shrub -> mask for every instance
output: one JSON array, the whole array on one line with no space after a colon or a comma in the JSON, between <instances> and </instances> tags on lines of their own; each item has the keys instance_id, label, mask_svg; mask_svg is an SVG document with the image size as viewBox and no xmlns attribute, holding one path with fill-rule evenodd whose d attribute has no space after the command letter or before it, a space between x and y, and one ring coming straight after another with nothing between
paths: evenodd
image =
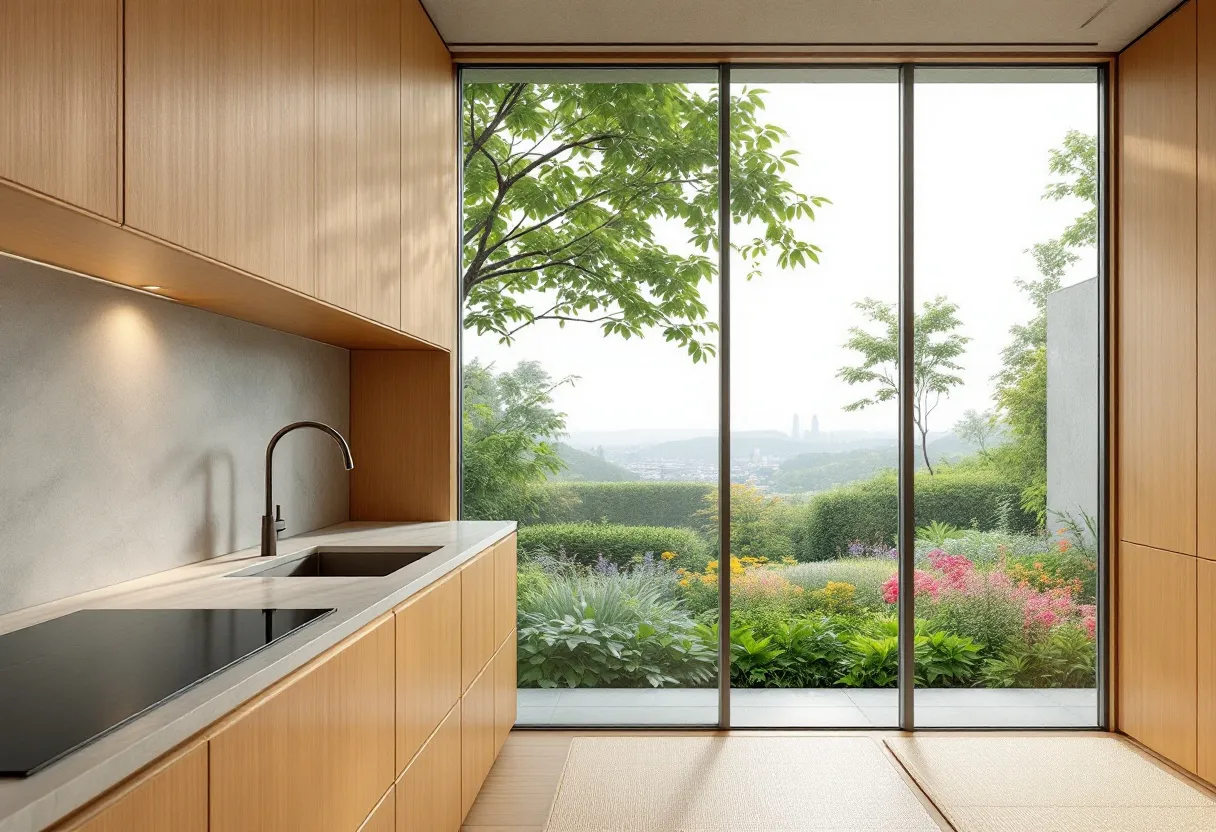
<instances>
[{"instance_id":1,"label":"shrub","mask_svg":"<svg viewBox=\"0 0 1216 832\"><path fill-rule=\"evenodd\" d=\"M550 483L540 490L547 493L534 516L522 518L526 521L539 523L604 522L628 525L694 528L701 525L696 513L703 508L706 496L716 488L713 483L671 482L590 482Z\"/></svg>"},{"instance_id":2,"label":"shrub","mask_svg":"<svg viewBox=\"0 0 1216 832\"><path fill-rule=\"evenodd\" d=\"M1013 582L1042 591L1057 588L1068 588L1077 599L1084 603L1093 603L1096 596L1097 562L1092 556L1066 545L1040 554L1010 558L1007 565L1007 570Z\"/></svg>"},{"instance_id":3,"label":"shrub","mask_svg":"<svg viewBox=\"0 0 1216 832\"><path fill-rule=\"evenodd\" d=\"M668 593L673 577L661 566L614 574L559 574L551 577L543 591L529 597L519 616L519 681L524 686L555 687L627 687L675 685L698 686L709 684L717 673L716 644L703 642L696 634L694 621Z\"/></svg>"},{"instance_id":4,"label":"shrub","mask_svg":"<svg viewBox=\"0 0 1216 832\"><path fill-rule=\"evenodd\" d=\"M882 586L897 569L897 564L894 560L863 558L851 558L798 564L785 569L783 574L786 579L802 587L807 592L812 593L824 589L829 582L841 582L851 584L854 588L853 599L854 605L861 608L877 610L886 607L882 597Z\"/></svg>"},{"instance_id":5,"label":"shrub","mask_svg":"<svg viewBox=\"0 0 1216 832\"><path fill-rule=\"evenodd\" d=\"M695 531L688 529L647 526L630 526L602 523L567 523L525 526L518 529L518 546L521 552L554 554L563 553L584 565L594 565L600 557L619 566L625 566L640 560L647 551L659 556L665 552L676 553L672 563L687 568L700 570L709 559L708 545Z\"/></svg>"},{"instance_id":6,"label":"shrub","mask_svg":"<svg viewBox=\"0 0 1216 832\"><path fill-rule=\"evenodd\" d=\"M1092 687L1095 683L1096 648L1094 642L1084 629L1073 626L1064 626L1051 633L1048 638L1030 645L1021 645L987 661L983 669L983 682L989 687L1042 688L1063 687Z\"/></svg>"},{"instance_id":7,"label":"shrub","mask_svg":"<svg viewBox=\"0 0 1216 832\"><path fill-rule=\"evenodd\" d=\"M803 525L795 542L798 547L797 556L800 560L822 560L847 554L850 543L889 544L894 542L898 527L898 484L894 473L883 473L867 481L815 495L808 504ZM1010 503L1017 503L1020 487L989 470L943 468L935 476L923 471L916 473L916 523L922 526L934 521L963 528L991 530L1006 522L1014 531L1032 532L1038 527L1035 515L1022 511L1009 512Z\"/></svg>"},{"instance_id":8,"label":"shrub","mask_svg":"<svg viewBox=\"0 0 1216 832\"><path fill-rule=\"evenodd\" d=\"M975 643L969 638L938 631L915 637L916 667L916 685L928 687L968 686L974 681L978 668L980 652L983 646Z\"/></svg>"},{"instance_id":9,"label":"shrub","mask_svg":"<svg viewBox=\"0 0 1216 832\"><path fill-rule=\"evenodd\" d=\"M927 541L918 540L916 544L916 559L923 562L931 551L939 550L951 555L962 556L978 565L996 565L1002 561L1021 556L1042 554L1054 546L1048 537L1040 534L1005 533L997 531L987 531L967 530L957 537L947 538L937 545Z\"/></svg>"},{"instance_id":10,"label":"shrub","mask_svg":"<svg viewBox=\"0 0 1216 832\"><path fill-rule=\"evenodd\" d=\"M887 688L896 686L898 677L898 638L894 636L873 637L862 635L855 635L848 641L845 655L841 662L841 667L844 673L838 682L844 686L862 688Z\"/></svg>"}]
</instances>

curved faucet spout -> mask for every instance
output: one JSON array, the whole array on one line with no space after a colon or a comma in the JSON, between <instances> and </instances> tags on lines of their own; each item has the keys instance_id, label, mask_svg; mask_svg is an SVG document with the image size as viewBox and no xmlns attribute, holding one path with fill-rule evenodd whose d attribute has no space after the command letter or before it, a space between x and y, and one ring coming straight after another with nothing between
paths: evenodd
<instances>
[{"instance_id":1,"label":"curved faucet spout","mask_svg":"<svg viewBox=\"0 0 1216 832\"><path fill-rule=\"evenodd\" d=\"M286 434L301 428L314 428L328 434L338 444L342 454L345 470L350 471L355 467L348 442L339 432L330 426L316 421L298 421L284 427L274 434L267 446L265 464L265 513L262 519L261 556L274 556L277 552L277 524L280 519L276 516L273 495L273 456L276 445Z\"/></svg>"}]
</instances>

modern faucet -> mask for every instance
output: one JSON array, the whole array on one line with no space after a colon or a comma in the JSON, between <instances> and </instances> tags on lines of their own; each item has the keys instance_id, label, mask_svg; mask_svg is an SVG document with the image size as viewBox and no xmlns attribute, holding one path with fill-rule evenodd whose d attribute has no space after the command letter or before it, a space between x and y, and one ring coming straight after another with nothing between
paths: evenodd
<instances>
[{"instance_id":1,"label":"modern faucet","mask_svg":"<svg viewBox=\"0 0 1216 832\"><path fill-rule=\"evenodd\" d=\"M261 556L268 557L277 555L277 534L283 521L279 512L280 507L274 504L272 486L273 454L278 441L288 433L300 428L313 428L323 431L332 437L341 449L345 468L348 472L353 469L354 465L349 445L346 439L335 429L323 423L314 421L299 421L286 426L274 434L267 447L266 453L265 486L265 513L262 519Z\"/></svg>"}]
</instances>

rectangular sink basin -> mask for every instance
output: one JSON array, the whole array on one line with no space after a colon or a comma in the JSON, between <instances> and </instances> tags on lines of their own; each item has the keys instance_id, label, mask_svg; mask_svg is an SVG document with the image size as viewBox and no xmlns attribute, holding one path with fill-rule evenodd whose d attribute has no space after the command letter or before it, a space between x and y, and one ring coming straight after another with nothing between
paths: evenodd
<instances>
[{"instance_id":1,"label":"rectangular sink basin","mask_svg":"<svg viewBox=\"0 0 1216 832\"><path fill-rule=\"evenodd\" d=\"M256 565L231 574L232 577L385 577L439 550L440 546L420 546L371 551L323 549L267 565Z\"/></svg>"}]
</instances>

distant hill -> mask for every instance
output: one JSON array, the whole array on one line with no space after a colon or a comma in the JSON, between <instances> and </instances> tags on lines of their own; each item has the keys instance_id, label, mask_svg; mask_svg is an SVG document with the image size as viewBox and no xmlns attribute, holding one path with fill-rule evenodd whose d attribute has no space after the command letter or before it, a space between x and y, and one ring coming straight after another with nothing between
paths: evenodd
<instances>
[{"instance_id":1,"label":"distant hill","mask_svg":"<svg viewBox=\"0 0 1216 832\"><path fill-rule=\"evenodd\" d=\"M884 470L894 470L898 464L898 451L896 442L884 448L865 448L842 452L818 452L804 453L783 461L769 483L770 488L779 493L792 494L821 491L872 477ZM954 462L974 452L975 448L951 432L929 442L929 455L935 467L942 462ZM915 456L917 469L924 467L918 446Z\"/></svg>"},{"instance_id":2,"label":"distant hill","mask_svg":"<svg viewBox=\"0 0 1216 832\"><path fill-rule=\"evenodd\" d=\"M616 482L639 480L639 476L620 466L602 459L596 455L582 451L559 441L556 445L557 454L568 464L566 468L549 479L558 482L567 481Z\"/></svg>"}]
</instances>

